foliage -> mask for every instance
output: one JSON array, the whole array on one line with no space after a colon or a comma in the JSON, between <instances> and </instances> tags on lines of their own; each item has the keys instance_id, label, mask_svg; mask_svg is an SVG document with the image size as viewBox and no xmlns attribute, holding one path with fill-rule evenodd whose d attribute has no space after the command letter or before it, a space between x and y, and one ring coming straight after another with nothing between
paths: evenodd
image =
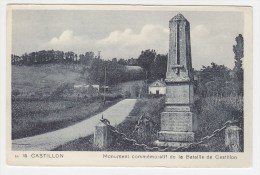
<instances>
[{"instance_id":1,"label":"foliage","mask_svg":"<svg viewBox=\"0 0 260 175\"><path fill-rule=\"evenodd\" d=\"M157 51L153 50L147 49L149 50L142 51L140 55L137 60L139 65L147 72L148 76L149 77L150 77L151 71L151 66L154 61L156 57L156 52Z\"/></svg>"},{"instance_id":2,"label":"foliage","mask_svg":"<svg viewBox=\"0 0 260 175\"><path fill-rule=\"evenodd\" d=\"M126 99L127 98L130 98L131 97L131 93L129 91L125 91L124 95Z\"/></svg>"},{"instance_id":3,"label":"foliage","mask_svg":"<svg viewBox=\"0 0 260 175\"><path fill-rule=\"evenodd\" d=\"M226 66L222 65L218 65L215 63L211 63L211 66L203 67L198 74L199 78L197 83L195 87L195 93L196 93L202 96L215 95L219 94L223 95L227 95L233 92L233 83L231 82L230 71Z\"/></svg>"},{"instance_id":4,"label":"foliage","mask_svg":"<svg viewBox=\"0 0 260 175\"><path fill-rule=\"evenodd\" d=\"M144 75L142 71L136 70L138 71L132 70L130 71L126 69L126 66L116 63L118 62L112 61L105 61L101 59L93 59L92 63L88 69L87 68L89 82L91 82L102 85L106 84L107 85L114 85L123 82L138 80L143 79ZM106 83L105 80L105 71L106 73Z\"/></svg>"},{"instance_id":5,"label":"foliage","mask_svg":"<svg viewBox=\"0 0 260 175\"><path fill-rule=\"evenodd\" d=\"M26 66L42 64L55 63L79 63L87 65L89 65L94 58L94 53L92 52L86 52L85 55L81 54L79 56L75 53L71 51L65 52L61 51L47 50L42 50L40 51L28 53L24 53L24 54L20 56L12 54L11 57L11 61L13 65L28 65Z\"/></svg>"},{"instance_id":6,"label":"foliage","mask_svg":"<svg viewBox=\"0 0 260 175\"><path fill-rule=\"evenodd\" d=\"M210 134L217 129L221 128L226 121L230 120L235 119L239 121L239 127L243 128L243 97L236 95L231 95L226 97L220 96L212 96L206 97L201 99L201 103L199 104L201 111L197 114L199 123L199 127L196 132L196 136L198 140ZM124 133L128 138L132 138L137 139L138 135L138 131L132 134L139 119L141 115L146 115L152 123L152 128L149 134L150 134L151 140L142 140L138 143L143 143L154 147L153 142L157 139L157 133L160 129L160 114L164 108L164 97L160 98L147 99L143 98L138 100L133 109L125 121L124 121L116 127L120 132ZM224 152L228 151L225 146L224 137L224 132L222 132L209 140L206 145L197 146L185 151L200 152ZM67 151L65 150L76 151L98 151L98 149L93 146L93 135L78 139L65 144L54 150ZM138 149L125 143L120 140L115 140L112 146L107 149L107 151L143 151L142 149Z\"/></svg>"},{"instance_id":7,"label":"foliage","mask_svg":"<svg viewBox=\"0 0 260 175\"><path fill-rule=\"evenodd\" d=\"M165 79L166 75L167 67L167 61L168 55L158 54L154 60L151 65L151 73L150 82L155 81L159 79Z\"/></svg>"},{"instance_id":8,"label":"foliage","mask_svg":"<svg viewBox=\"0 0 260 175\"><path fill-rule=\"evenodd\" d=\"M141 89L141 88L137 83L133 85L132 88L133 90L131 91L135 93L135 97L139 97Z\"/></svg>"},{"instance_id":9,"label":"foliage","mask_svg":"<svg viewBox=\"0 0 260 175\"><path fill-rule=\"evenodd\" d=\"M62 84L58 87L57 88L54 92L53 90L52 97L60 97L67 94L72 94L74 90L73 84L69 83L64 83Z\"/></svg>"},{"instance_id":10,"label":"foliage","mask_svg":"<svg viewBox=\"0 0 260 175\"><path fill-rule=\"evenodd\" d=\"M12 94L13 96L17 96L21 94L21 93L18 89L14 89L13 91L12 89Z\"/></svg>"},{"instance_id":11,"label":"foliage","mask_svg":"<svg viewBox=\"0 0 260 175\"><path fill-rule=\"evenodd\" d=\"M237 44L235 45L233 45L233 51L235 55L234 57L235 61L235 65L233 70L234 72L234 82L236 83L237 89L237 93L239 94L243 94L243 74L242 59L244 56L244 40L242 35L240 33L235 39Z\"/></svg>"},{"instance_id":12,"label":"foliage","mask_svg":"<svg viewBox=\"0 0 260 175\"><path fill-rule=\"evenodd\" d=\"M84 56L84 54L80 54L79 57L79 62L84 65L90 65L91 63L94 59L94 52L86 52Z\"/></svg>"},{"instance_id":13,"label":"foliage","mask_svg":"<svg viewBox=\"0 0 260 175\"><path fill-rule=\"evenodd\" d=\"M52 131L66 127L81 121L90 117L105 110L109 107L113 105L122 99L122 95L118 94L110 94L105 97L109 100L104 104L101 96L94 96L88 99L82 98L72 98L68 99L62 98L48 98L42 99L32 98L16 99L12 101L12 139L16 139L40 134Z\"/></svg>"},{"instance_id":14,"label":"foliage","mask_svg":"<svg viewBox=\"0 0 260 175\"><path fill-rule=\"evenodd\" d=\"M198 138L201 138L212 133L215 130L221 127L226 121L236 119L234 120L238 120L238 126L243 129L243 97L238 95L230 95L225 97L221 96L212 96L206 97L201 99L201 111L198 115L199 127L199 129L196 134L197 134ZM225 149L224 136L224 132L210 140L208 144L208 150L206 150L212 152L221 151L226 151Z\"/></svg>"},{"instance_id":15,"label":"foliage","mask_svg":"<svg viewBox=\"0 0 260 175\"><path fill-rule=\"evenodd\" d=\"M138 66L138 62L137 59L133 58L127 59L128 60L120 58L118 61L116 58L113 58L114 62L117 62L118 64L125 65L134 66Z\"/></svg>"}]
</instances>

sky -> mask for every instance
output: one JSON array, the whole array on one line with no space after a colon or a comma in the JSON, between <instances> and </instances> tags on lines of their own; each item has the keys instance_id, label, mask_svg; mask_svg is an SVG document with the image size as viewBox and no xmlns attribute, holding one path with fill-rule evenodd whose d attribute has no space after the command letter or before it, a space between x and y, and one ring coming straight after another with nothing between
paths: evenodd
<instances>
[{"instance_id":1,"label":"sky","mask_svg":"<svg viewBox=\"0 0 260 175\"><path fill-rule=\"evenodd\" d=\"M223 64L230 68L234 68L234 55L232 47L235 43L235 37L239 34L243 34L243 13L239 12L227 12L179 11L125 11L115 10L114 11L76 10L14 10L12 18L12 53L19 55L30 52L50 49L66 51L73 51L78 54L93 50L96 54L100 50L102 59L122 58L127 59L132 57L137 58L140 54L142 50L153 49L159 54L164 54L168 53L169 45L169 20L177 14L181 12L190 23L192 66L196 69L201 69L203 65L208 66L212 62L219 64Z\"/></svg>"}]
</instances>

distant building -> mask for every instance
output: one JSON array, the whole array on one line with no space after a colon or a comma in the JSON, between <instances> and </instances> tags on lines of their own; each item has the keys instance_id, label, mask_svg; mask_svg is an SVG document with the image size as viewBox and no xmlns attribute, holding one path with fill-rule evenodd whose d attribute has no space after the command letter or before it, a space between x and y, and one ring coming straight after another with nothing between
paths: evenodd
<instances>
[{"instance_id":1,"label":"distant building","mask_svg":"<svg viewBox=\"0 0 260 175\"><path fill-rule=\"evenodd\" d=\"M109 90L109 86L101 86L100 88L100 92L104 92L104 91L108 92Z\"/></svg>"},{"instance_id":2,"label":"distant building","mask_svg":"<svg viewBox=\"0 0 260 175\"><path fill-rule=\"evenodd\" d=\"M162 94L166 94L166 86L165 82L161 80L158 80L149 85L149 94L158 94L156 95Z\"/></svg>"},{"instance_id":3,"label":"distant building","mask_svg":"<svg viewBox=\"0 0 260 175\"><path fill-rule=\"evenodd\" d=\"M98 92L100 90L100 86L98 85L92 85L82 84L80 85L74 85L74 89L77 90L85 90L89 88L91 86L97 90Z\"/></svg>"},{"instance_id":4,"label":"distant building","mask_svg":"<svg viewBox=\"0 0 260 175\"><path fill-rule=\"evenodd\" d=\"M126 69L130 71L141 71L144 69L139 66L126 66Z\"/></svg>"}]
</instances>

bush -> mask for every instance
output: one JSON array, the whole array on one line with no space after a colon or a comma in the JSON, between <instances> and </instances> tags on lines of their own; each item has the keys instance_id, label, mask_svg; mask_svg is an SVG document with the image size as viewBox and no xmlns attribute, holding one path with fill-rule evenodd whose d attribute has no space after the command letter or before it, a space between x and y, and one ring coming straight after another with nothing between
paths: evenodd
<instances>
[{"instance_id":1,"label":"bush","mask_svg":"<svg viewBox=\"0 0 260 175\"><path fill-rule=\"evenodd\" d=\"M73 84L69 83L65 83L61 84L60 86L58 86L56 90L52 92L52 96L55 97L62 97L64 95L68 94L72 94L74 90Z\"/></svg>"},{"instance_id":2,"label":"bush","mask_svg":"<svg viewBox=\"0 0 260 175\"><path fill-rule=\"evenodd\" d=\"M21 93L18 89L14 89L13 91L12 89L12 94L13 96L17 96L21 94Z\"/></svg>"},{"instance_id":3,"label":"bush","mask_svg":"<svg viewBox=\"0 0 260 175\"><path fill-rule=\"evenodd\" d=\"M127 98L130 98L131 97L131 93L129 91L125 91L124 95L126 99Z\"/></svg>"}]
</instances>

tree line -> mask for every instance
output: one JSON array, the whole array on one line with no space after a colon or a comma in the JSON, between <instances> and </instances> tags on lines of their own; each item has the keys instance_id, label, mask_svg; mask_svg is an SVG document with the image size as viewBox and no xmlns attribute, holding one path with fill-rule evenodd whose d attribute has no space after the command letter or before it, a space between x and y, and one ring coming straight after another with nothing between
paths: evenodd
<instances>
[{"instance_id":1,"label":"tree line","mask_svg":"<svg viewBox=\"0 0 260 175\"><path fill-rule=\"evenodd\" d=\"M155 50L148 49L141 52L137 59L133 58L127 60L120 58L121 59L114 58L111 60L106 60L100 59L100 56L95 56L93 52L88 52L78 55L72 51L68 52L49 50L44 50L36 52L26 53L21 56L12 55L12 64L17 65L33 65L51 63L76 63L86 65L82 70L82 74L86 74L86 79L90 82L101 84L113 85L122 82L134 80L146 80L150 83L159 79L165 79L166 75L168 54L157 54ZM237 43L233 47L235 65L232 70L223 65L218 65L212 62L210 66L203 66L201 70L194 71L197 78L195 85L195 92L196 92L202 95L209 94L229 94L233 92L239 94L243 94L243 69L242 60L244 56L244 44L243 37L240 33L235 39ZM133 70L131 71L127 69L126 65L139 66L143 69L140 71ZM107 79L105 83L105 68L107 75Z\"/></svg>"},{"instance_id":2,"label":"tree line","mask_svg":"<svg viewBox=\"0 0 260 175\"><path fill-rule=\"evenodd\" d=\"M233 45L234 59L235 64L233 68L234 69L230 69L224 65L219 65L213 62L208 66L202 66L201 70L194 71L196 79L195 84L195 93L196 93L202 96L213 95L229 95L233 93L243 95L243 69L242 60L244 56L244 42L243 37L240 33L235 39L236 41L236 45ZM168 55L156 54L156 51L148 49L149 50L142 51L140 55L137 60L139 65L146 71L146 77L149 83L159 79L165 79L166 75L167 67L167 61Z\"/></svg>"},{"instance_id":3,"label":"tree line","mask_svg":"<svg viewBox=\"0 0 260 175\"><path fill-rule=\"evenodd\" d=\"M142 69L138 70L130 70L124 65L118 63L117 61L113 60L94 59L89 67L85 67L83 74L86 72L86 76L87 82L91 82L92 84L96 84L105 85L103 84L110 85L114 85L123 82L139 80L141 80L145 79L145 74L143 70Z\"/></svg>"},{"instance_id":4,"label":"tree line","mask_svg":"<svg viewBox=\"0 0 260 175\"><path fill-rule=\"evenodd\" d=\"M94 59L100 59L100 55L95 55L93 51L86 52L83 54L77 54L72 51L65 52L57 50L58 51L52 50L43 50L29 53L25 53L20 56L13 54L11 56L11 61L12 65L24 65L28 66L40 64L57 63L78 64L87 65L89 66ZM133 58L127 59L121 59L113 58L112 60L117 63L123 65L138 66L137 59Z\"/></svg>"},{"instance_id":5,"label":"tree line","mask_svg":"<svg viewBox=\"0 0 260 175\"><path fill-rule=\"evenodd\" d=\"M20 56L12 54L11 57L11 61L13 65L27 65L27 66L40 64L55 63L69 63L78 62L78 55L75 53L71 51L67 52L50 50L40 50L42 51L28 53L24 53L24 54Z\"/></svg>"},{"instance_id":6,"label":"tree line","mask_svg":"<svg viewBox=\"0 0 260 175\"><path fill-rule=\"evenodd\" d=\"M243 76L244 78L242 60L244 56L244 41L243 37L240 33L235 39L236 41L236 45L233 45L234 58L234 62L235 64L232 70L223 65L218 65L212 62L210 66L203 66L201 70L197 72L198 81L196 82L196 86L195 86L197 93L203 96L210 95L220 95L224 96L228 95L233 94L243 95L244 91L243 87L244 83Z\"/></svg>"}]
</instances>

